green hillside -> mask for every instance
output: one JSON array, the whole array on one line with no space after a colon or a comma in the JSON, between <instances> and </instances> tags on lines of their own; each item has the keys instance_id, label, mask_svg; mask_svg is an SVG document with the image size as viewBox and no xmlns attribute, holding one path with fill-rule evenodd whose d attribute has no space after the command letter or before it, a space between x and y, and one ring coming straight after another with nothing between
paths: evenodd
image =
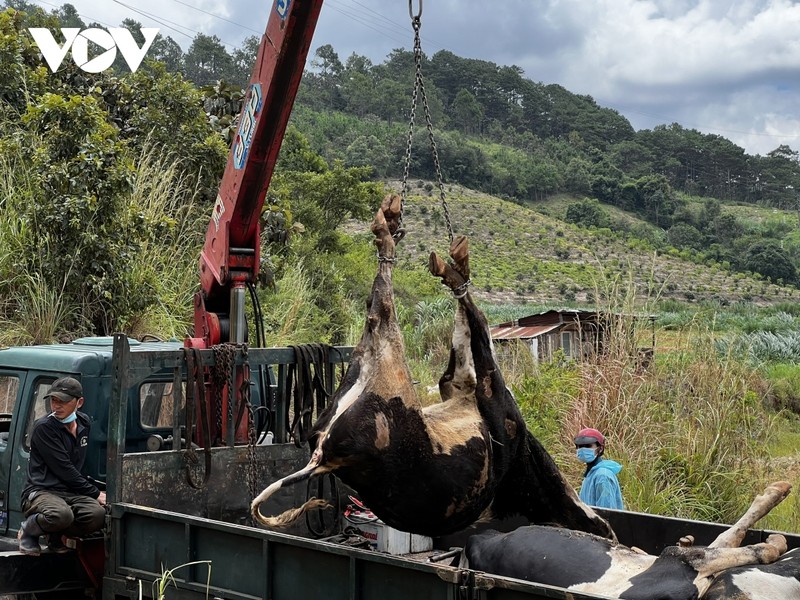
<instances>
[{"instance_id":1,"label":"green hillside","mask_svg":"<svg viewBox=\"0 0 800 600\"><path fill-rule=\"evenodd\" d=\"M592 303L600 297L626 289L629 280L634 283L638 302L672 299L686 302L717 301L722 303L749 302L764 305L797 299L800 294L794 287L775 285L756 276L732 272L719 265L710 266L682 258L677 250L664 253L656 252L639 239L626 240L624 236L607 229L588 229L567 223L559 218L572 198L564 196L528 207L458 186L446 186L446 196L455 235L468 235L471 247L473 294L489 303L571 304ZM422 269L432 248L440 253L446 250L447 233L443 212L436 188L416 181L407 199L404 223L408 231L400 251L406 265ZM617 209L614 217L627 219L633 226L641 222L634 216ZM368 224L349 223L348 232L368 231ZM391 180L386 187L399 191L399 183Z\"/></svg>"}]
</instances>

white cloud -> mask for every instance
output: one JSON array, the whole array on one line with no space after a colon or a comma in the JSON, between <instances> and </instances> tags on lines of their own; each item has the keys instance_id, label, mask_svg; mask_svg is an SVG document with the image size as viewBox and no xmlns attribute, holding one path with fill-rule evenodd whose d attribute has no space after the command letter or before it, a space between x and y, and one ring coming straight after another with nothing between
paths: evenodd
<instances>
[{"instance_id":1,"label":"white cloud","mask_svg":"<svg viewBox=\"0 0 800 600\"><path fill-rule=\"evenodd\" d=\"M616 108L638 128L676 121L685 126L723 135L754 153L764 153L784 142L800 149L800 109L800 2L789 0L510 0L493 3L476 0L438 0L423 2L422 29L423 50L430 55L443 48L465 57L484 59L502 65L517 64L532 80L559 84L576 93L589 94L601 104ZM265 0L119 0L128 6L108 0L71 0L86 20L99 20L115 26L127 16L159 28L187 49L195 31L217 35L224 43L239 44L244 37L264 30L272 2ZM407 3L396 0L325 0L311 50L330 42L343 59L355 51L380 63L394 47L410 48L413 40ZM161 25L128 7L156 16Z\"/></svg>"}]
</instances>

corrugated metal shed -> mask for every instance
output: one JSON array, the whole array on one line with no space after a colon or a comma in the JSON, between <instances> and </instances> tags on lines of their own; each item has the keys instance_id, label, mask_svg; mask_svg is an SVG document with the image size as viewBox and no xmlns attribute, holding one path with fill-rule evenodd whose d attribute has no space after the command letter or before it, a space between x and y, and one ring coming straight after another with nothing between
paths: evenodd
<instances>
[{"instance_id":1,"label":"corrugated metal shed","mask_svg":"<svg viewBox=\"0 0 800 600\"><path fill-rule=\"evenodd\" d=\"M490 327L490 334L493 340L523 339L529 339L534 338L558 328L561 324L556 322L555 324L536 326L524 326L505 324Z\"/></svg>"},{"instance_id":2,"label":"corrugated metal shed","mask_svg":"<svg viewBox=\"0 0 800 600\"><path fill-rule=\"evenodd\" d=\"M544 312L519 318L512 321L490 326L490 334L494 340L527 339L533 339L563 326L570 325L586 326L593 324L600 326L610 318L619 317L628 317L634 320L647 320L652 324L655 320L655 315L630 315L607 313L593 310L571 309L552 309Z\"/></svg>"}]
</instances>

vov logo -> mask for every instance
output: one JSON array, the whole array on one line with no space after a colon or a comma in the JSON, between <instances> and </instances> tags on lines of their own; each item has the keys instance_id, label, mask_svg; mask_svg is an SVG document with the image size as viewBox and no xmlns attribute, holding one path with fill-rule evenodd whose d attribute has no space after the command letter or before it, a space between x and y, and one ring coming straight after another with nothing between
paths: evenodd
<instances>
[{"instance_id":1,"label":"vov logo","mask_svg":"<svg viewBox=\"0 0 800 600\"><path fill-rule=\"evenodd\" d=\"M99 28L89 28L82 31L78 28L62 28L61 31L65 39L64 45L60 45L54 38L50 30L45 28L28 28L52 72L56 72L60 67L68 51L72 48L72 60L83 71L89 73L98 73L111 67L115 60L119 50L132 73L137 70L158 33L159 28L142 28L141 32L145 40L140 48L127 28L111 28L107 31ZM104 49L102 53L89 59L89 45L90 41Z\"/></svg>"}]
</instances>

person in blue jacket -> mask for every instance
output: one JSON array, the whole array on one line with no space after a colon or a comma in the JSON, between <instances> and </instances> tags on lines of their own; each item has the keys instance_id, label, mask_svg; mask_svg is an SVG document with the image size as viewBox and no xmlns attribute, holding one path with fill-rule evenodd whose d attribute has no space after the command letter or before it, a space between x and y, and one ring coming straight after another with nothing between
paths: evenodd
<instances>
[{"instance_id":1,"label":"person in blue jacket","mask_svg":"<svg viewBox=\"0 0 800 600\"><path fill-rule=\"evenodd\" d=\"M597 507L624 510L624 505L621 490L617 477L622 468L618 462L602 457L605 446L605 438L601 432L592 428L583 428L574 439L576 447L576 457L582 462L586 463L586 469L579 495L581 500L586 504Z\"/></svg>"}]
</instances>

